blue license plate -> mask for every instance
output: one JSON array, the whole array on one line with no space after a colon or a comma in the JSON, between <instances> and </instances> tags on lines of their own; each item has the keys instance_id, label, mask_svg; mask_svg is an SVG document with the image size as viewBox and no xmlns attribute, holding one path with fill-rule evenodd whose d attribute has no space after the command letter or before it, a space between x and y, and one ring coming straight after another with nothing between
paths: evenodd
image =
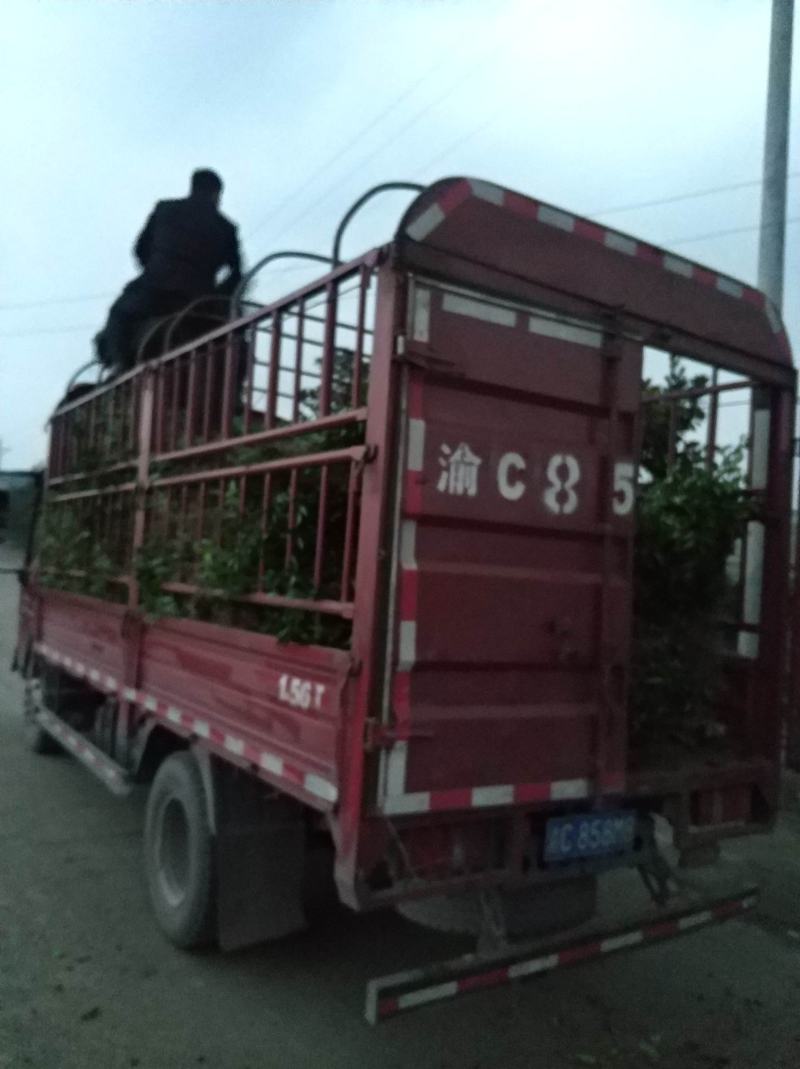
<instances>
[{"instance_id":1,"label":"blue license plate","mask_svg":"<svg viewBox=\"0 0 800 1069\"><path fill-rule=\"evenodd\" d=\"M617 811L600 813L575 815L553 818L547 822L545 835L544 858L545 862L553 862L605 856L629 852L633 849L636 825L636 813L628 811Z\"/></svg>"}]
</instances>

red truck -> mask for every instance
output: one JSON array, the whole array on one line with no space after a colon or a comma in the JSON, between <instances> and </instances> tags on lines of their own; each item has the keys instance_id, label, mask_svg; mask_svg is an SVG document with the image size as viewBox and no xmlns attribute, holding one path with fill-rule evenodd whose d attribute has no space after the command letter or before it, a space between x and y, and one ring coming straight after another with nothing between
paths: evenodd
<instances>
[{"instance_id":1,"label":"red truck","mask_svg":"<svg viewBox=\"0 0 800 1069\"><path fill-rule=\"evenodd\" d=\"M303 926L303 875L309 855L327 843L340 900L358 911L434 896L478 892L517 906L556 886L566 926L591 910L593 884L605 870L635 865L662 884L652 820L665 817L684 852L772 826L779 800L795 375L781 320L760 291L577 215L483 181L455 177L419 191L389 243L330 269L314 283L236 318L59 407L53 415L39 550L24 573L16 664L27 680L26 725L33 748L65 747L116 794L151 782L145 829L145 869L154 912L167 937L184 948L215 938L225 948L283 935ZM725 623L724 683L716 714L728 741L722 755L643 764L631 757L628 714L635 506L641 433L643 354L654 349L707 364L708 384L683 391L707 405L707 457L714 457L719 411L732 390L750 403L748 491L756 508L743 536L734 607ZM454 979L418 991L421 974L373 992L371 1017L680 930L752 905L747 895L689 917Z\"/></svg>"}]
</instances>

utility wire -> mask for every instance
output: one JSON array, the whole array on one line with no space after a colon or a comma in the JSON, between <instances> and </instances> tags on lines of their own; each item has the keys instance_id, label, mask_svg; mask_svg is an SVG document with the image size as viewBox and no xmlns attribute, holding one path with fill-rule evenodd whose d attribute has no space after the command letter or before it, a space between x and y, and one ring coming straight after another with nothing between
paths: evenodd
<instances>
[{"instance_id":1,"label":"utility wire","mask_svg":"<svg viewBox=\"0 0 800 1069\"><path fill-rule=\"evenodd\" d=\"M671 239L663 242L655 243L664 246L671 246L691 243L693 242L743 233L757 231L761 229L761 224L750 225L711 232L703 234L675 239ZM800 215L786 219L786 225L800 222Z\"/></svg>"},{"instance_id":2,"label":"utility wire","mask_svg":"<svg viewBox=\"0 0 800 1069\"><path fill-rule=\"evenodd\" d=\"M409 86L374 117L366 126L362 128L330 157L313 171L309 177L299 186L292 190L253 227L245 237L248 241L282 210L284 206L309 187L315 180L343 157L355 145L369 133L390 113L413 94L420 85L441 66L438 60L433 66Z\"/></svg>"},{"instance_id":3,"label":"utility wire","mask_svg":"<svg viewBox=\"0 0 800 1069\"><path fill-rule=\"evenodd\" d=\"M107 299L113 295L109 293L101 293L99 294L90 294L75 296L41 299L12 303L6 303L0 304L0 311L9 311L43 307L54 305L78 303L82 303L96 300Z\"/></svg>"},{"instance_id":4,"label":"utility wire","mask_svg":"<svg viewBox=\"0 0 800 1069\"><path fill-rule=\"evenodd\" d=\"M592 210L591 215L607 215L669 204L735 190L754 187L763 185L763 179L755 179L746 181L716 186L657 199L637 202L605 209ZM787 178L792 179L800 176L800 171L788 172Z\"/></svg>"}]
</instances>

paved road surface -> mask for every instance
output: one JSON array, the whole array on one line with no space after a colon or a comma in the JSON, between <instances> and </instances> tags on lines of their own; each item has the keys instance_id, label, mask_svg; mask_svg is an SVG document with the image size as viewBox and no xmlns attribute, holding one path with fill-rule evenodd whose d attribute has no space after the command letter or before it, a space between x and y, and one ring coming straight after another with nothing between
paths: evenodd
<instances>
[{"instance_id":1,"label":"paved road surface","mask_svg":"<svg viewBox=\"0 0 800 1069\"><path fill-rule=\"evenodd\" d=\"M139 862L143 799L138 795L120 803L67 757L37 757L25 751L19 726L20 685L7 672L16 593L12 579L0 579L0 1067L51 1069L356 1069L554 1069L595 1065L599 1069L775 1069L800 1067L800 814L787 814L775 836L732 845L729 862L761 880L766 891L759 915L663 945L422 1010L371 1029L362 1020L364 984L369 977L452 953L453 942L425 932L392 915L357 917L342 911L300 938L231 955L185 955L170 948L155 930L148 913Z\"/></svg>"}]
</instances>

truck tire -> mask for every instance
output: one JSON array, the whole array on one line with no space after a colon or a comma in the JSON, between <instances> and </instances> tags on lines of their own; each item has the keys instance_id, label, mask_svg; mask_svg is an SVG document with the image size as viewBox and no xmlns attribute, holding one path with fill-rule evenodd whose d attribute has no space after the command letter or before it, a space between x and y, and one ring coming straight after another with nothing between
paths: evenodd
<instances>
[{"instance_id":1,"label":"truck tire","mask_svg":"<svg viewBox=\"0 0 800 1069\"><path fill-rule=\"evenodd\" d=\"M177 752L166 758L158 769L150 790L146 809L144 839L144 864L150 899L159 926L172 944L183 949L199 948L211 942L215 934L215 911L213 843L208 821L205 793L200 771L193 755L187 752Z\"/></svg>"}]
</instances>

